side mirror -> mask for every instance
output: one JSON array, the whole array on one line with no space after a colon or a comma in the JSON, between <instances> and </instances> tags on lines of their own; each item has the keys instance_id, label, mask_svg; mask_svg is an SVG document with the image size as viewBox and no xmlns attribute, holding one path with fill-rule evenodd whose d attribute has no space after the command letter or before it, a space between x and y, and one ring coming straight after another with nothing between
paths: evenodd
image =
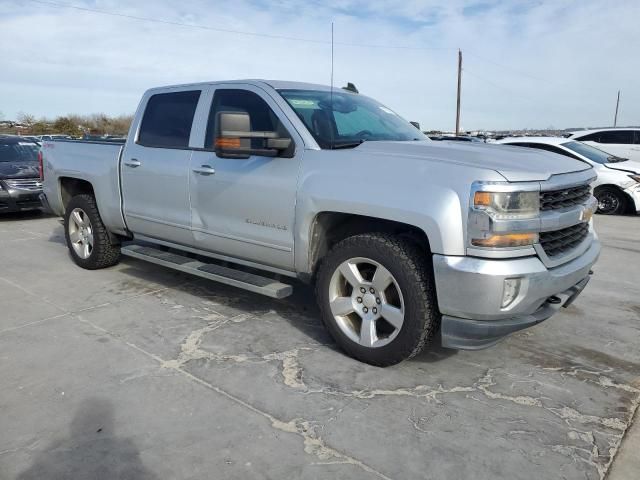
<instances>
[{"instance_id":1,"label":"side mirror","mask_svg":"<svg viewBox=\"0 0 640 480\"><path fill-rule=\"evenodd\" d=\"M247 158L253 155L275 157L291 146L291 139L279 137L277 132L269 131L251 131L249 114L245 112L218 112L216 120L217 130L214 144L216 155L225 158Z\"/></svg>"},{"instance_id":2,"label":"side mirror","mask_svg":"<svg viewBox=\"0 0 640 480\"><path fill-rule=\"evenodd\" d=\"M415 121L410 121L409 123L413 125L413 126L419 130L420 130L420 123Z\"/></svg>"}]
</instances>

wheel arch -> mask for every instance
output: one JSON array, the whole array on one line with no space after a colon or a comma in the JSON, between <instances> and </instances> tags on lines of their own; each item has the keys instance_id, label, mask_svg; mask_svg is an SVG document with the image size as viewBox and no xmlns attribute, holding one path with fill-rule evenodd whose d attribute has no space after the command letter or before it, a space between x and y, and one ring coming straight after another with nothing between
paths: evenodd
<instances>
[{"instance_id":1,"label":"wheel arch","mask_svg":"<svg viewBox=\"0 0 640 480\"><path fill-rule=\"evenodd\" d=\"M401 236L410 240L429 257L432 253L430 240L426 232L420 228L413 225L393 220L362 215L330 211L324 211L317 214L310 225L308 256L308 269L307 280L313 281L317 272L319 261L335 244L351 236L364 233L381 232Z\"/></svg>"},{"instance_id":2,"label":"wheel arch","mask_svg":"<svg viewBox=\"0 0 640 480\"><path fill-rule=\"evenodd\" d=\"M63 208L63 216L66 215L67 207L72 198L78 195L84 194L93 196L97 203L96 193L92 183L85 179L63 176L58 179L59 180L61 200ZM116 245L119 244L122 238L129 238L123 235L119 235L107 229L107 233L112 244ZM97 208L100 215L103 216L98 203Z\"/></svg>"},{"instance_id":3,"label":"wheel arch","mask_svg":"<svg viewBox=\"0 0 640 480\"><path fill-rule=\"evenodd\" d=\"M628 213L631 206L635 205L634 199L618 185L609 183L601 184L594 188L594 195L603 190L614 190L618 192L624 198L625 202L625 206L624 213Z\"/></svg>"},{"instance_id":4,"label":"wheel arch","mask_svg":"<svg viewBox=\"0 0 640 480\"><path fill-rule=\"evenodd\" d=\"M70 200L75 196L81 194L87 194L95 196L95 192L92 184L88 181L83 179L72 177L63 176L58 179L60 188L61 200L65 213Z\"/></svg>"}]
</instances>

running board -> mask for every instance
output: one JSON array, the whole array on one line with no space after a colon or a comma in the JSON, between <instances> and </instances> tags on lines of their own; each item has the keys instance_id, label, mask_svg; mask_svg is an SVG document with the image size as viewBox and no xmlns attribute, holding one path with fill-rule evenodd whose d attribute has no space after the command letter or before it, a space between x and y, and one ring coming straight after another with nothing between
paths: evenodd
<instances>
[{"instance_id":1,"label":"running board","mask_svg":"<svg viewBox=\"0 0 640 480\"><path fill-rule=\"evenodd\" d=\"M286 297L292 294L292 286L280 282L274 279L214 264L204 263L185 256L160 250L155 248L138 245L128 245L121 248L121 254L143 260L176 270L208 279L278 299Z\"/></svg>"}]
</instances>

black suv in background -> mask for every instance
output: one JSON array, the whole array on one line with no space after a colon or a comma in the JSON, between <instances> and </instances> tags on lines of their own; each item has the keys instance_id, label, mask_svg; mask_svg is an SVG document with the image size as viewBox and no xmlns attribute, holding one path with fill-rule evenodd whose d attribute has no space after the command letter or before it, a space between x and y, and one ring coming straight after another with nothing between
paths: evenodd
<instances>
[{"instance_id":1,"label":"black suv in background","mask_svg":"<svg viewBox=\"0 0 640 480\"><path fill-rule=\"evenodd\" d=\"M42 205L39 196L42 190L42 185L40 179L38 155L39 145L32 140L22 137L16 136L0 135L0 213L40 209Z\"/></svg>"}]
</instances>

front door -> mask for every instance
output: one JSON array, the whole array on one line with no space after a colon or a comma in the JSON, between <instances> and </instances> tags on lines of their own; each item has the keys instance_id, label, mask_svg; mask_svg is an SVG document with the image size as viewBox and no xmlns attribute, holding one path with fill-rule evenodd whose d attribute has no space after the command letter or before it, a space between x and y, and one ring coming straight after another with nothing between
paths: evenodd
<instances>
[{"instance_id":1,"label":"front door","mask_svg":"<svg viewBox=\"0 0 640 480\"><path fill-rule=\"evenodd\" d=\"M189 245L192 241L192 234L190 228L191 217L189 195L190 160L192 152L189 148L189 144L193 121L201 90L177 90L151 95L148 100L136 140L128 143L123 153L121 161L121 169L124 215L128 227L133 233Z\"/></svg>"},{"instance_id":2,"label":"front door","mask_svg":"<svg viewBox=\"0 0 640 480\"><path fill-rule=\"evenodd\" d=\"M240 85L218 86L214 90L202 151L194 151L191 160L191 220L195 245L204 250L289 270L293 270L293 235L297 180L303 149L301 140L274 100L258 87ZM251 131L274 131L293 139L294 146L286 156L268 157L255 155L244 159L218 157L213 150L216 115L219 112L245 112L250 114Z\"/></svg>"}]
</instances>

